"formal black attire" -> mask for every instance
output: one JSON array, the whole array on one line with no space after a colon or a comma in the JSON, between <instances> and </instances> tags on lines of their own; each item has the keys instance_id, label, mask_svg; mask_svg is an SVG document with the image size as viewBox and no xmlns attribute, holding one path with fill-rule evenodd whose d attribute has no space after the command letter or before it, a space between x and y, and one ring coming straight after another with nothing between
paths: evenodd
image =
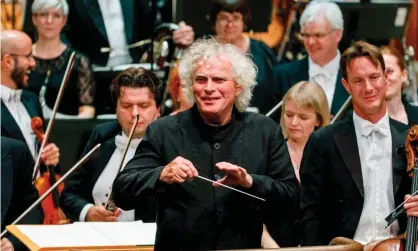
<instances>
[{"instance_id":1,"label":"formal black attire","mask_svg":"<svg viewBox=\"0 0 418 251\"><path fill-rule=\"evenodd\" d=\"M360 158L353 118L351 117L335 123L312 133L305 147L300 170L301 182L301 220L302 246L327 245L335 237L340 236L350 238L354 237L362 213L364 200L364 188ZM390 119L390 128L392 140L392 168L394 201L396 206L403 202L406 194L410 192L411 180L407 177L405 156L397 153L398 146L405 144L408 126L394 120ZM398 221L401 231L406 229L406 217L404 214Z\"/></svg>"},{"instance_id":2,"label":"formal black attire","mask_svg":"<svg viewBox=\"0 0 418 251\"><path fill-rule=\"evenodd\" d=\"M273 73L273 69L278 63L276 57L272 51L264 42L252 39L250 39L249 49L247 52L250 56L254 63L257 67L257 77L256 79L257 83L254 88L252 97L251 102L251 106L259 108L259 113L265 114L272 108L265 101L265 96L275 84Z\"/></svg>"},{"instance_id":3,"label":"formal black attire","mask_svg":"<svg viewBox=\"0 0 418 251\"><path fill-rule=\"evenodd\" d=\"M66 37L73 48L88 56L92 63L104 66L107 64L109 53L101 53L100 48L105 47L109 47L109 39L108 39L105 25L98 0L68 0L70 9L69 11L68 24L65 30ZM151 1L143 0L119 0L121 5L122 14L124 22L126 41L127 45L142 40L149 39L153 33L154 27L149 23L155 18L152 14L152 8ZM139 61L142 50L137 48L129 50L134 63Z\"/></svg>"},{"instance_id":4,"label":"formal black attire","mask_svg":"<svg viewBox=\"0 0 418 251\"><path fill-rule=\"evenodd\" d=\"M1 135L5 136L10 138L19 140L27 144L25 139L16 121L2 100L1 103ZM43 120L42 108L41 108L38 97L30 91L26 90L22 90L21 101L26 109L31 118L39 117ZM43 172L47 170L45 165L42 162L40 166L40 171ZM60 169L59 164L55 168L55 172L59 173ZM40 144L38 144L38 149L40 148Z\"/></svg>"},{"instance_id":5,"label":"formal black attire","mask_svg":"<svg viewBox=\"0 0 418 251\"><path fill-rule=\"evenodd\" d=\"M115 204L125 210L133 209L135 204L147 200L149 194L157 192L157 231L155 245L155 250L201 250L239 248L260 248L263 217L262 213L263 203L256 199L225 188L215 188L208 182L198 179L182 184L167 184L158 180L163 168L179 155L191 161L201 176L217 180L225 175L214 164L224 161L244 167L254 180L250 189L240 189L270 201L280 201L284 208L297 202L297 182L284 139L280 129L273 121L260 114L246 112L242 113L234 109L231 122L218 128L204 124L196 105L190 109L173 116L161 118L150 125L143 139L139 145L136 154L117 177L113 187Z\"/></svg>"},{"instance_id":6,"label":"formal black attire","mask_svg":"<svg viewBox=\"0 0 418 251\"><path fill-rule=\"evenodd\" d=\"M409 126L418 125L418 107L410 104L410 103L405 100L403 100L404 107L408 118L408 124Z\"/></svg>"},{"instance_id":7,"label":"formal black attire","mask_svg":"<svg viewBox=\"0 0 418 251\"><path fill-rule=\"evenodd\" d=\"M31 168L34 164L30 151L24 143L20 141L2 136L1 139L1 231L3 231L7 225L11 224L34 202L39 198L38 192L32 183L32 173ZM43 214L42 209L38 206L33 209L29 214L20 221L19 224L42 224L43 220ZM15 250L26 250L25 246L11 234L6 237L12 242Z\"/></svg>"},{"instance_id":8,"label":"formal black attire","mask_svg":"<svg viewBox=\"0 0 418 251\"><path fill-rule=\"evenodd\" d=\"M274 80L277 83L265 94L265 101L266 105L272 108L281 101L286 93L292 86L301 81L305 81L309 80L309 58L305 57L304 59L284 64L279 65L273 69L274 73ZM331 114L335 115L342 106L349 96L348 92L346 91L341 82L342 76L339 70L336 80L335 90L332 103L330 108ZM272 118L276 121L280 121L280 112L277 112L272 115Z\"/></svg>"},{"instance_id":9,"label":"formal black attire","mask_svg":"<svg viewBox=\"0 0 418 251\"><path fill-rule=\"evenodd\" d=\"M100 148L99 153L95 155L73 173L66 181L65 188L60 197L60 206L68 217L73 221L79 221L80 214L85 205L90 204L95 204L92 192L95 185L99 177L105 168L116 148L115 141L115 136L121 133L121 128L118 122L114 121L115 122L108 122L97 125L94 129L84 151L83 156L93 148L97 144L102 144ZM135 205L135 220L141 220L145 222L155 222L156 210L156 201L155 196L151 195L144 203L139 203Z\"/></svg>"},{"instance_id":10,"label":"formal black attire","mask_svg":"<svg viewBox=\"0 0 418 251\"><path fill-rule=\"evenodd\" d=\"M85 105L94 106L95 84L92 69L89 60L85 56L78 52L75 53L75 63L73 69L70 73L68 82L65 87L60 105L58 108L58 112L68 115L77 115L79 107ZM35 57L36 65L35 69L31 71L28 83L29 90L39 96L42 86L46 85L44 97L46 105L52 110L55 104L68 63L71 55L74 50L69 47L67 47L62 54L55 58L51 59L43 59Z\"/></svg>"}]
</instances>

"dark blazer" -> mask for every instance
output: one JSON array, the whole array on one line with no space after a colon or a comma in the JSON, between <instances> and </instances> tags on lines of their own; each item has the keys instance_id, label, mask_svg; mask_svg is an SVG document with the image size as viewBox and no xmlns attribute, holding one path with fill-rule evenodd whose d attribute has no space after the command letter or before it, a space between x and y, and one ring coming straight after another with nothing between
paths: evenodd
<instances>
[{"instance_id":1,"label":"dark blazer","mask_svg":"<svg viewBox=\"0 0 418 251\"><path fill-rule=\"evenodd\" d=\"M332 238L339 236L353 238L358 225L363 208L364 198L364 190L359 153L353 119L351 117L328 126L312 133L305 147L300 171L301 179L301 220L302 246L321 245L328 245ZM406 172L406 157L397 153L398 146L405 144L408 126L394 120L390 119L390 126L392 138L392 152L393 186L395 206L403 202L405 194L410 192L410 182ZM406 217L402 216L399 220L401 231L406 228Z\"/></svg>"},{"instance_id":2,"label":"dark blazer","mask_svg":"<svg viewBox=\"0 0 418 251\"><path fill-rule=\"evenodd\" d=\"M155 250L203 250L226 249L259 248L261 244L261 238L263 218L263 203L258 200L227 189L213 187L211 183L198 179L180 184L167 184L159 181L160 174L165 166L178 156L190 160L197 169L200 175L212 179L219 179L226 174L215 167L216 163L224 161L244 167L254 180L251 188L242 190L270 201L276 201L284 207L297 203L297 182L284 139L280 129L273 121L262 115L249 112L240 113L234 110L231 122L221 127L212 127L204 124L195 105L190 109L173 116L163 117L150 125L134 156L114 181L113 194L116 205L127 210L134 208L136 203L146 201L149 195L157 191L157 231L155 245Z\"/></svg>"},{"instance_id":3,"label":"dark blazer","mask_svg":"<svg viewBox=\"0 0 418 251\"><path fill-rule=\"evenodd\" d=\"M402 102L404 103L405 110L408 118L408 123L410 126L417 125L418 125L418 107L410 104L410 103L406 101Z\"/></svg>"},{"instance_id":4,"label":"dark blazer","mask_svg":"<svg viewBox=\"0 0 418 251\"><path fill-rule=\"evenodd\" d=\"M26 141L17 123L6 106L2 99L1 104L1 135L4 136L22 141L27 145ZM43 121L43 115L41 106L39 101L38 96L27 90L22 91L21 101L26 109L31 118L40 117ZM43 172L47 170L45 165L41 163L40 167L40 171ZM60 169L59 165L56 165L55 172L59 173ZM44 123L44 129L46 126ZM39 148L41 146L38 144Z\"/></svg>"},{"instance_id":5,"label":"dark blazer","mask_svg":"<svg viewBox=\"0 0 418 251\"><path fill-rule=\"evenodd\" d=\"M109 47L109 41L100 7L97 0L67 0L70 8L67 27L64 30L66 37L73 48L87 55L93 64L101 65L103 66L107 64L109 53L104 53L100 52L100 48L105 47ZM126 42L130 44L137 41L150 38L153 32L154 28L150 23L153 18L151 8L148 0L119 0L121 5L125 28ZM130 50L134 63L139 61L141 49Z\"/></svg>"},{"instance_id":6,"label":"dark blazer","mask_svg":"<svg viewBox=\"0 0 418 251\"><path fill-rule=\"evenodd\" d=\"M32 176L31 167L34 165L32 157L26 145L19 141L2 136L1 139L1 231L2 231L15 220L34 202L39 198L38 192L32 183ZM42 224L43 220L43 212L39 205L33 209L28 215L21 220L18 224ZM15 250L26 250L23 244L12 235L6 236L12 243Z\"/></svg>"},{"instance_id":7,"label":"dark blazer","mask_svg":"<svg viewBox=\"0 0 418 251\"><path fill-rule=\"evenodd\" d=\"M279 65L273 69L274 73L274 81L276 81L276 86L271 90L270 94L266 97L266 101L269 105L272 108L281 101L288 90L295 84L301 81L309 80L309 61L307 56L304 59L284 64ZM347 99L349 96L348 92L346 91L341 82L342 76L339 70L337 77L335 90L333 100L331 106L331 114L335 115ZM278 121L280 120L280 113L277 112L271 117Z\"/></svg>"},{"instance_id":8,"label":"dark blazer","mask_svg":"<svg viewBox=\"0 0 418 251\"><path fill-rule=\"evenodd\" d=\"M60 197L60 206L68 217L73 221L79 221L79 216L84 206L90 203L95 204L92 194L93 187L107 164L116 148L115 143L115 136L121 132L121 128L118 121L101 123L95 127L84 151L83 156L100 142L102 144L98 154L94 156L72 174L66 181L65 188ZM138 204L135 208L135 220L141 220L145 222L155 222L156 208L154 195L149 197L146 203Z\"/></svg>"}]
</instances>

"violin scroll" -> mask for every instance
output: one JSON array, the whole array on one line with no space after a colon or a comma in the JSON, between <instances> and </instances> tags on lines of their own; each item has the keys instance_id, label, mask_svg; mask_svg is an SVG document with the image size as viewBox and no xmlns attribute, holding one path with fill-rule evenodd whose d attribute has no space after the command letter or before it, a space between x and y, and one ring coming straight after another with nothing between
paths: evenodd
<instances>
[{"instance_id":1,"label":"violin scroll","mask_svg":"<svg viewBox=\"0 0 418 251\"><path fill-rule=\"evenodd\" d=\"M31 121L31 127L37 138L39 142L43 142L43 141L45 137L45 133L43 131L43 122L41 118L39 117L33 117Z\"/></svg>"},{"instance_id":2,"label":"violin scroll","mask_svg":"<svg viewBox=\"0 0 418 251\"><path fill-rule=\"evenodd\" d=\"M407 139L405 144L407 156L407 171L412 179L413 173L412 171L414 167L418 167L418 125L413 125L415 126L412 126L408 133Z\"/></svg>"}]
</instances>

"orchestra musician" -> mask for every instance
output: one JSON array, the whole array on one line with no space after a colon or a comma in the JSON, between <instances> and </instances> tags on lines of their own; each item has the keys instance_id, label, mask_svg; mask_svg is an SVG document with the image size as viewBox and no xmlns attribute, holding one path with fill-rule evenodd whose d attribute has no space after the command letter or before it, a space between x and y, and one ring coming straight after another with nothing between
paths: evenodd
<instances>
[{"instance_id":1,"label":"orchestra musician","mask_svg":"<svg viewBox=\"0 0 418 251\"><path fill-rule=\"evenodd\" d=\"M42 110L37 96L30 92L22 88L27 88L28 78L35 66L35 62L32 53L32 42L28 35L20 31L14 30L8 30L1 33L1 102L1 135L23 141L28 147L34 160L40 154L43 163L40 169L41 172L47 171L46 166L52 166L57 168L56 172L59 172L58 168L59 156L59 149L54 143L50 143L45 146L42 153L37 153L39 151L36 137L31 128L31 118L36 117L42 117Z\"/></svg>"},{"instance_id":2,"label":"orchestra musician","mask_svg":"<svg viewBox=\"0 0 418 251\"><path fill-rule=\"evenodd\" d=\"M66 0L34 0L32 7L32 19L38 35L38 40L34 43L32 53L36 63L36 67L31 71L28 84L29 89L41 98L41 103L44 109L44 116L49 117L52 109L56 101L61 85L70 57L74 50L60 39L61 32L67 21L69 8ZM91 118L95 116L94 100L95 84L91 65L87 57L76 51L75 54L75 64L69 76L69 80L63 93L61 102L58 108L58 113L69 115L77 115L83 118ZM45 110L46 107L50 108Z\"/></svg>"},{"instance_id":3,"label":"orchestra musician","mask_svg":"<svg viewBox=\"0 0 418 251\"><path fill-rule=\"evenodd\" d=\"M177 114L159 119L150 125L133 158L116 178L113 187L113 194L116 205L125 210L129 210L146 201L150 194L157 193L157 231L155 245L155 250L201 250L251 248L257 248L261 245L263 201L252 196L260 197L266 201L275 200L280 202L283 208L298 203L297 181L280 128L274 121L260 114L244 111L249 103L256 76L256 69L250 58L234 45L218 43L214 38L198 39L191 45L180 60L179 73L187 98L193 107ZM253 196L246 195L220 186L219 183L236 187ZM206 182L202 177L212 180Z\"/></svg>"},{"instance_id":4,"label":"orchestra musician","mask_svg":"<svg viewBox=\"0 0 418 251\"><path fill-rule=\"evenodd\" d=\"M127 145L130 130L137 114L139 114L139 120L127 153L124 163L131 159L149 124L160 116L160 107L162 102L163 90L161 82L153 72L140 68L129 68L122 72L114 79L110 88L112 97L116 104L117 121L107 122L96 126L93 131L85 149L85 154L92 149L96 144L101 143L100 153L78 169L67 179L65 188L60 198L60 206L72 221L128 221L141 220L145 222L155 222L155 198L152 194L144 203L135 204L134 210L126 211L118 210L114 213L106 209L105 205L110 195L110 188L117 174L118 168L122 158L122 154Z\"/></svg>"},{"instance_id":5,"label":"orchestra musician","mask_svg":"<svg viewBox=\"0 0 418 251\"><path fill-rule=\"evenodd\" d=\"M302 246L327 245L333 237L340 236L351 238L363 244L387 238L398 234L405 230L406 217L402 216L393 224L385 230L385 218L401 203L409 197L411 183L407 176L405 156L397 151L405 142L408 126L390 118L385 104L387 74L383 57L378 48L363 41L358 41L342 54L340 68L343 76L342 83L351 96L354 109L353 116L312 133L305 147L300 171L301 185L301 218ZM404 207L408 215L414 216L418 215L418 196L414 196L410 201L405 203Z\"/></svg>"},{"instance_id":6,"label":"orchestra musician","mask_svg":"<svg viewBox=\"0 0 418 251\"><path fill-rule=\"evenodd\" d=\"M290 88L284 97L283 102L280 124L285 138L292 163L298 181L300 181L299 175L300 165L305 145L309 137L312 132L329 124L330 120L329 110L326 96L322 88L317 83L308 81L301 81ZM265 219L264 223L265 227L263 233L262 248L273 248L278 246L275 240L282 243L286 241L291 246L295 246L299 245L299 231L297 221L297 216L298 208L294 208L291 212L281 213L282 218L276 217L272 219ZM272 211L266 215L271 215L280 211L280 205L269 206ZM281 227L283 221L288 221L291 228L285 229ZM279 222L274 220L279 218Z\"/></svg>"},{"instance_id":7,"label":"orchestra musician","mask_svg":"<svg viewBox=\"0 0 418 251\"><path fill-rule=\"evenodd\" d=\"M68 0L69 8L68 24L65 30L65 35L72 47L77 50L88 56L92 63L96 65L112 67L125 64L138 63L144 51L140 48L134 48L129 50L126 46L135 42L151 38L157 24L153 24L153 20L157 19L153 10L153 4L157 1L145 0ZM192 27L180 21L179 29L173 32L173 39L179 46L189 46L194 40L194 32ZM102 53L100 49L104 47L108 47L116 49L108 53ZM166 21L167 17L163 17L162 21Z\"/></svg>"},{"instance_id":8,"label":"orchestra musician","mask_svg":"<svg viewBox=\"0 0 418 251\"><path fill-rule=\"evenodd\" d=\"M266 93L265 101L271 109L281 100L288 89L299 81L309 80L319 83L324 90L327 97L329 108L332 115L335 115L347 99L349 95L341 83L341 75L339 71L339 67L340 53L338 49L338 45L342 38L344 23L342 12L336 3L321 1L312 1L306 7L301 16L300 20L301 34L303 39L303 43L309 56L303 59L277 66L274 70L276 86ZM272 118L279 120L278 115L273 114Z\"/></svg>"},{"instance_id":9,"label":"orchestra musician","mask_svg":"<svg viewBox=\"0 0 418 251\"><path fill-rule=\"evenodd\" d=\"M397 49L386 46L382 46L380 49L384 59L388 75L387 80L387 86L386 101L388 112L390 117L403 123L410 125L410 126L418 124L418 107L412 105L406 100L402 97L403 95L402 91L405 86L406 81L408 76L405 63L402 55Z\"/></svg>"},{"instance_id":10,"label":"orchestra musician","mask_svg":"<svg viewBox=\"0 0 418 251\"><path fill-rule=\"evenodd\" d=\"M21 141L2 136L1 137L1 223L1 231L5 230L6 226L11 224L34 202L39 198L38 193L32 182L32 172L30 168L34 165L31 154L27 146ZM26 250L25 246L16 238L12 235L1 238L1 244L0 249L3 251L22 250ZM20 224L42 224L43 220L43 216L42 209L38 206L33 209L29 214L20 221Z\"/></svg>"},{"instance_id":11,"label":"orchestra musician","mask_svg":"<svg viewBox=\"0 0 418 251\"><path fill-rule=\"evenodd\" d=\"M247 25L250 23L251 15L247 0L213 0L209 15L211 23L214 28L215 33L220 42L225 43L230 43L238 47L241 51L250 55L254 63L257 67L257 75L256 79L257 83L254 88L250 106L258 108L259 113L265 114L272 108L266 106L264 101L265 91L271 89L270 85L273 85L273 67L277 65L276 57L273 52L264 42L250 38L243 33L247 29Z\"/></svg>"}]
</instances>

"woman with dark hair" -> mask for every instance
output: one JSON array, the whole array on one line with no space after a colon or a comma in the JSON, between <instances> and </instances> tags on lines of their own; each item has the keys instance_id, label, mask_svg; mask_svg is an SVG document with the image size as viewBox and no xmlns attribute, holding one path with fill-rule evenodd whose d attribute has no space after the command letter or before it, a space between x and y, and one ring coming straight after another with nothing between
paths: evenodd
<instances>
[{"instance_id":1,"label":"woman with dark hair","mask_svg":"<svg viewBox=\"0 0 418 251\"><path fill-rule=\"evenodd\" d=\"M402 96L402 91L405 86L408 74L404 60L402 54L397 50L393 48L386 46L382 46L380 50L383 56L386 69L387 79L386 100L386 104L389 115L392 118L410 126L418 124L418 107L412 105L407 102Z\"/></svg>"},{"instance_id":2,"label":"woman with dark hair","mask_svg":"<svg viewBox=\"0 0 418 251\"><path fill-rule=\"evenodd\" d=\"M257 83L254 89L251 101L251 106L257 108L260 113L265 114L273 107L265 107L263 97L265 96L263 90L267 90L266 86L271 85L274 78L272 70L273 66L277 64L276 57L273 52L264 42L252 39L245 35L243 31L247 30L247 26L250 22L251 16L248 4L246 0L214 0L210 12L210 20L213 26L216 35L220 42L226 43L230 43L236 46L245 53L250 55L258 70L256 79Z\"/></svg>"}]
</instances>

